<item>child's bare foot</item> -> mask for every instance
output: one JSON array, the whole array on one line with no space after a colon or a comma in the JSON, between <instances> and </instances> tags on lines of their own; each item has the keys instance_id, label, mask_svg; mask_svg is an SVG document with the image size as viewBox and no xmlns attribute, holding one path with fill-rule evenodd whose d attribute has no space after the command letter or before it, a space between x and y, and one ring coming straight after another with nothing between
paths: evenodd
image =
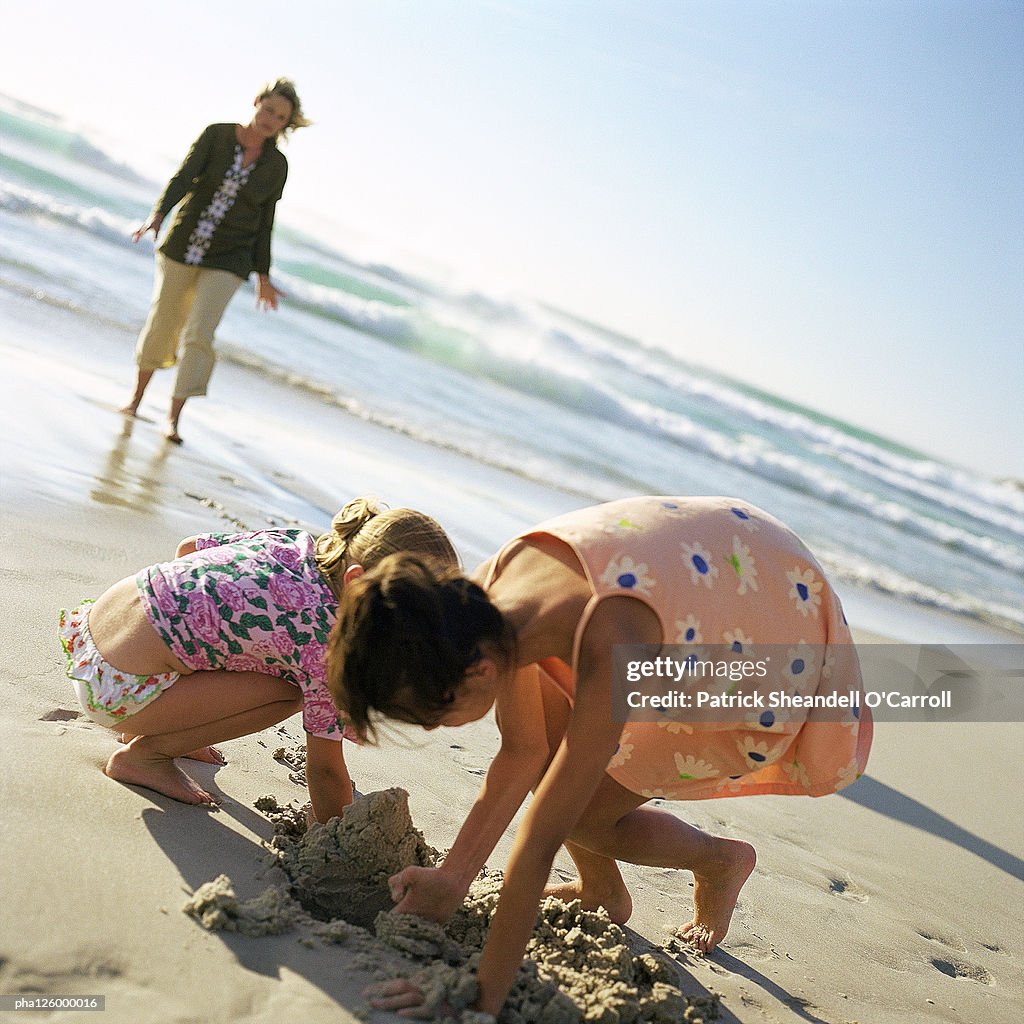
<instances>
[{"instance_id":1,"label":"child's bare foot","mask_svg":"<svg viewBox=\"0 0 1024 1024\"><path fill-rule=\"evenodd\" d=\"M220 750L212 745L181 755L184 758L219 765L226 765L226 759ZM116 735L120 744L128 744L136 735L124 732Z\"/></svg>"},{"instance_id":2,"label":"child's bare foot","mask_svg":"<svg viewBox=\"0 0 1024 1024\"><path fill-rule=\"evenodd\" d=\"M169 425L164 432L164 437L168 442L179 445L183 444L183 439L180 435L175 427Z\"/></svg>"},{"instance_id":3,"label":"child's bare foot","mask_svg":"<svg viewBox=\"0 0 1024 1024\"><path fill-rule=\"evenodd\" d=\"M551 896L568 903L578 899L585 910L595 910L599 907L604 907L613 923L621 925L626 923L631 916L633 907L631 897L620 876L617 884L611 883L599 887L595 885L584 885L582 879L545 886L544 896Z\"/></svg>"},{"instance_id":4,"label":"child's bare foot","mask_svg":"<svg viewBox=\"0 0 1024 1024\"><path fill-rule=\"evenodd\" d=\"M678 934L699 952L708 953L726 936L740 891L756 864L756 852L750 844L738 840L718 839L720 850L717 862L700 874L694 873L694 902L695 910L693 920L679 930Z\"/></svg>"},{"instance_id":5,"label":"child's bare foot","mask_svg":"<svg viewBox=\"0 0 1024 1024\"><path fill-rule=\"evenodd\" d=\"M137 416L138 403L129 402L129 403L122 407L118 410L121 414L133 417Z\"/></svg>"},{"instance_id":6,"label":"child's bare foot","mask_svg":"<svg viewBox=\"0 0 1024 1024\"><path fill-rule=\"evenodd\" d=\"M184 758L217 765L226 765L226 759L220 750L213 746L207 746L182 755Z\"/></svg>"},{"instance_id":7,"label":"child's bare foot","mask_svg":"<svg viewBox=\"0 0 1024 1024\"><path fill-rule=\"evenodd\" d=\"M110 758L104 770L107 776L122 783L147 788L188 804L216 804L216 800L188 775L178 767L174 760L158 753L139 749L138 743L133 742L115 752Z\"/></svg>"}]
</instances>

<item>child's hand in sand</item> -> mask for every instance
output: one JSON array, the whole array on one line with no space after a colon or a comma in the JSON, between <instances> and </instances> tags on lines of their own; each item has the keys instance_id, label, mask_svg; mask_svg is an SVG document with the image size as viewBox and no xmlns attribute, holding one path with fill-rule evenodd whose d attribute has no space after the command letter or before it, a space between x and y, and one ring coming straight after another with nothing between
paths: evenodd
<instances>
[{"instance_id":1,"label":"child's hand in sand","mask_svg":"<svg viewBox=\"0 0 1024 1024\"><path fill-rule=\"evenodd\" d=\"M447 1001L441 989L430 991L433 987L426 983L427 992L416 982L415 977L423 977L424 971L411 978L399 978L369 986L362 994L374 1008L395 1011L404 1018L449 1020L461 1018L461 1011Z\"/></svg>"},{"instance_id":2,"label":"child's hand in sand","mask_svg":"<svg viewBox=\"0 0 1024 1024\"><path fill-rule=\"evenodd\" d=\"M397 905L393 911L397 913L414 914L443 924L462 903L465 896L465 890L455 883L440 869L410 866L390 877L389 884L391 896Z\"/></svg>"},{"instance_id":3,"label":"child's hand in sand","mask_svg":"<svg viewBox=\"0 0 1024 1024\"><path fill-rule=\"evenodd\" d=\"M395 1011L401 1016L422 1019L432 1019L435 1015L435 1009L429 1006L423 992L411 979L399 978L369 986L362 994L375 1009L381 1009Z\"/></svg>"}]
</instances>

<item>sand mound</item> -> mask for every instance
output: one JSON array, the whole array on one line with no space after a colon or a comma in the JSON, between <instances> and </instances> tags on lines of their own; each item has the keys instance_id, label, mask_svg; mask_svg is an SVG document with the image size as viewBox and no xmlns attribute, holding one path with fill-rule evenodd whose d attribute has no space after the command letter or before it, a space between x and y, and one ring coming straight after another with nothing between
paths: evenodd
<instances>
[{"instance_id":1,"label":"sand mound","mask_svg":"<svg viewBox=\"0 0 1024 1024\"><path fill-rule=\"evenodd\" d=\"M428 1004L440 1018L472 1024L493 1020L469 1009L478 994L475 973L502 882L500 873L484 873L472 886L464 904L444 926L414 916L392 913L387 877L409 865L433 866L439 858L412 823L405 790L391 789L361 797L346 810L344 817L306 830L304 809L281 808L272 797L256 802L274 823L273 855L288 877L288 887L272 886L254 900L239 901L225 875L199 888L183 908L205 927L258 936L302 928L322 942L357 942L373 966L373 949L383 950L382 942L414 962L405 973L421 987ZM671 1024L711 1020L718 1016L717 997L691 1001L677 988L677 968L667 956L632 952L625 932L600 911L584 911L578 901L568 904L549 898L542 903L523 966L499 1019L499 1024ZM375 942L362 928L375 930Z\"/></svg>"},{"instance_id":2,"label":"sand mound","mask_svg":"<svg viewBox=\"0 0 1024 1024\"><path fill-rule=\"evenodd\" d=\"M549 897L541 905L525 961L499 1019L500 1024L580 1024L584 1021L602 1024L673 1024L677 1022L711 1020L718 1016L718 998L690 1000L678 989L676 967L669 958L648 953L637 955L631 950L625 931L611 922L604 911L585 911L578 900L567 904ZM406 915L382 914L377 921L377 937L414 958L432 961L413 976L433 1008L448 1007L457 1013L476 1000L474 974L501 886L502 876L495 872L475 881L463 906L443 928ZM470 1018L464 1014L460 1020L467 1024Z\"/></svg>"},{"instance_id":3,"label":"sand mound","mask_svg":"<svg viewBox=\"0 0 1024 1024\"><path fill-rule=\"evenodd\" d=\"M278 831L273 844L280 863L290 881L292 894L312 916L324 921L342 919L360 927L372 928L377 915L393 906L388 887L388 877L409 865L428 866L435 864L437 853L426 844L421 833L414 827L409 812L407 791L395 788L370 794L351 804L342 818L334 818L295 837L292 823L285 818L282 823L288 831Z\"/></svg>"},{"instance_id":4,"label":"sand mound","mask_svg":"<svg viewBox=\"0 0 1024 1024\"><path fill-rule=\"evenodd\" d=\"M276 886L268 887L260 896L248 901L239 901L229 877L223 874L195 891L182 909L195 918L208 930L236 931L251 936L281 934L309 920L285 889Z\"/></svg>"}]
</instances>

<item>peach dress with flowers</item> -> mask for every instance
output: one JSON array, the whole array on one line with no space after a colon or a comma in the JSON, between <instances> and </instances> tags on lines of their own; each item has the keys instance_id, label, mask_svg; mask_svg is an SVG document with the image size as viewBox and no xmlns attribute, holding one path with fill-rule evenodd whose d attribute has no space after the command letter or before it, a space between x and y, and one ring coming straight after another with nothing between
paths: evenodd
<instances>
[{"instance_id":1,"label":"peach dress with flowers","mask_svg":"<svg viewBox=\"0 0 1024 1024\"><path fill-rule=\"evenodd\" d=\"M550 520L514 539L548 535L567 544L576 554L594 593L577 627L572 666L552 657L536 665L538 675L573 702L581 636L598 602L611 595L629 595L645 602L660 618L663 642L700 658L725 649L753 661L764 655L774 666L770 676L755 685L764 694L781 691L806 697L820 692L860 693L861 681L855 648L838 599L812 555L793 532L761 509L733 498L656 496L625 499L575 511ZM869 710L863 706L844 710L801 707L730 712L728 721L705 721L678 710L652 721L627 721L607 773L628 790L650 798L701 799L759 794L828 795L855 781L864 770L873 732ZM687 687L727 693L733 683L713 679L687 682ZM487 584L499 576L509 544L497 556Z\"/></svg>"}]
</instances>

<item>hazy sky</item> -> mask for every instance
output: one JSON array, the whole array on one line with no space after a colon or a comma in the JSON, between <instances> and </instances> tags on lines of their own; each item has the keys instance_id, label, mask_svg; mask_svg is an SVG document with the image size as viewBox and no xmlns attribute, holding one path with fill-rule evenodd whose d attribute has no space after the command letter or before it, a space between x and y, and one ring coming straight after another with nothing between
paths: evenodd
<instances>
[{"instance_id":1,"label":"hazy sky","mask_svg":"<svg viewBox=\"0 0 1024 1024\"><path fill-rule=\"evenodd\" d=\"M430 273L453 285L532 295L713 368L980 471L1024 475L1024 0L831 0L779 2L712 0L380 0L226 4L92 0L87 4L39 0L8 10L0 40L0 91L36 103L104 136L119 156L163 179L206 122L248 118L257 86L281 73L294 77L315 124L287 146L292 171L280 215L321 232L345 253Z\"/></svg>"}]
</instances>

